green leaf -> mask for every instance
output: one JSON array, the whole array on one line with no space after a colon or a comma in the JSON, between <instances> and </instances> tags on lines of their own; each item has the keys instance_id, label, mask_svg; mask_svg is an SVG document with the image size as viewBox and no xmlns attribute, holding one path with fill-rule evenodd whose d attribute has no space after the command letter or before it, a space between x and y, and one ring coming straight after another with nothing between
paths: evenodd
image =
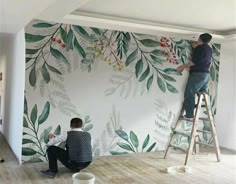
<instances>
[{"instance_id":1,"label":"green leaf","mask_svg":"<svg viewBox=\"0 0 236 184\"><path fill-rule=\"evenodd\" d=\"M42 28L46 28L54 26L53 24L48 24L50 23L41 22L43 23L37 23L32 25L33 27Z\"/></svg>"},{"instance_id":2,"label":"green leaf","mask_svg":"<svg viewBox=\"0 0 236 184\"><path fill-rule=\"evenodd\" d=\"M102 31L101 30L97 28L91 27L91 30L95 33L99 35L103 34L102 33Z\"/></svg>"},{"instance_id":3,"label":"green leaf","mask_svg":"<svg viewBox=\"0 0 236 184\"><path fill-rule=\"evenodd\" d=\"M148 65L145 71L144 71L139 80L139 82L141 82L146 79L147 75L148 76L150 72L150 68Z\"/></svg>"},{"instance_id":4,"label":"green leaf","mask_svg":"<svg viewBox=\"0 0 236 184\"><path fill-rule=\"evenodd\" d=\"M112 155L119 155L128 154L128 152L120 152L114 151L110 151L108 152Z\"/></svg>"},{"instance_id":5,"label":"green leaf","mask_svg":"<svg viewBox=\"0 0 236 184\"><path fill-rule=\"evenodd\" d=\"M39 35L35 35L27 33L25 33L25 36L26 42L36 42L41 40L45 38L45 36Z\"/></svg>"},{"instance_id":6,"label":"green leaf","mask_svg":"<svg viewBox=\"0 0 236 184\"><path fill-rule=\"evenodd\" d=\"M52 66L48 64L47 65L48 69L55 73L60 74L58 75L62 75L62 74L59 70Z\"/></svg>"},{"instance_id":7,"label":"green leaf","mask_svg":"<svg viewBox=\"0 0 236 184\"><path fill-rule=\"evenodd\" d=\"M143 67L143 62L141 58L136 64L135 67L136 78L139 78L137 77L141 74Z\"/></svg>"},{"instance_id":8,"label":"green leaf","mask_svg":"<svg viewBox=\"0 0 236 184\"><path fill-rule=\"evenodd\" d=\"M50 103L47 101L44 106L44 108L41 114L38 119L38 123L39 125L45 122L49 115L50 111Z\"/></svg>"},{"instance_id":9,"label":"green leaf","mask_svg":"<svg viewBox=\"0 0 236 184\"><path fill-rule=\"evenodd\" d=\"M44 63L41 69L41 71L44 81L47 83L51 82L50 81L50 75L47 69L45 64Z\"/></svg>"},{"instance_id":10,"label":"green leaf","mask_svg":"<svg viewBox=\"0 0 236 184\"><path fill-rule=\"evenodd\" d=\"M130 146L129 144L125 143L117 143L118 146L124 149L129 151L133 151L133 150Z\"/></svg>"},{"instance_id":11,"label":"green leaf","mask_svg":"<svg viewBox=\"0 0 236 184\"><path fill-rule=\"evenodd\" d=\"M93 125L91 124L89 124L83 128L83 131L87 132L93 128Z\"/></svg>"},{"instance_id":12,"label":"green leaf","mask_svg":"<svg viewBox=\"0 0 236 184\"><path fill-rule=\"evenodd\" d=\"M142 39L144 40L139 40L144 46L149 47L155 47L160 46L160 42L154 40L148 39Z\"/></svg>"},{"instance_id":13,"label":"green leaf","mask_svg":"<svg viewBox=\"0 0 236 184\"><path fill-rule=\"evenodd\" d=\"M35 104L31 112L30 120L31 120L33 124L35 124L37 117L38 112L37 107L37 105Z\"/></svg>"},{"instance_id":14,"label":"green leaf","mask_svg":"<svg viewBox=\"0 0 236 184\"><path fill-rule=\"evenodd\" d=\"M24 113L27 114L28 114L28 109L27 100L25 96L24 97Z\"/></svg>"},{"instance_id":15,"label":"green leaf","mask_svg":"<svg viewBox=\"0 0 236 184\"><path fill-rule=\"evenodd\" d=\"M215 70L213 66L214 65L211 65L210 70L210 75L213 82L215 79Z\"/></svg>"},{"instance_id":16,"label":"green leaf","mask_svg":"<svg viewBox=\"0 0 236 184\"><path fill-rule=\"evenodd\" d=\"M161 74L164 79L168 81L175 82L177 81L172 77L168 75L162 74Z\"/></svg>"},{"instance_id":17,"label":"green leaf","mask_svg":"<svg viewBox=\"0 0 236 184\"><path fill-rule=\"evenodd\" d=\"M133 51L127 58L125 65L128 66L130 63L131 65L131 61L132 63L136 58L138 53L138 49L137 49Z\"/></svg>"},{"instance_id":18,"label":"green leaf","mask_svg":"<svg viewBox=\"0 0 236 184\"><path fill-rule=\"evenodd\" d=\"M164 94L166 91L166 87L164 81L159 77L161 76L157 76L157 83L158 85L162 92L163 90Z\"/></svg>"},{"instance_id":19,"label":"green leaf","mask_svg":"<svg viewBox=\"0 0 236 184\"><path fill-rule=\"evenodd\" d=\"M34 66L30 72L29 77L29 82L32 87L34 87L36 83L36 73L35 68Z\"/></svg>"},{"instance_id":20,"label":"green leaf","mask_svg":"<svg viewBox=\"0 0 236 184\"><path fill-rule=\"evenodd\" d=\"M148 148L146 152L151 152L154 147L155 147L156 143L157 142L154 143Z\"/></svg>"},{"instance_id":21,"label":"green leaf","mask_svg":"<svg viewBox=\"0 0 236 184\"><path fill-rule=\"evenodd\" d=\"M167 90L168 88L169 92L174 93L178 93L178 91L175 87L168 83L166 83L167 87Z\"/></svg>"},{"instance_id":22,"label":"green leaf","mask_svg":"<svg viewBox=\"0 0 236 184\"><path fill-rule=\"evenodd\" d=\"M61 27L60 28L60 34L62 39L65 44L67 40L67 34L65 30Z\"/></svg>"},{"instance_id":23,"label":"green leaf","mask_svg":"<svg viewBox=\"0 0 236 184\"><path fill-rule=\"evenodd\" d=\"M28 128L28 123L25 117L23 119L23 127Z\"/></svg>"},{"instance_id":24,"label":"green leaf","mask_svg":"<svg viewBox=\"0 0 236 184\"><path fill-rule=\"evenodd\" d=\"M152 84L153 80L153 75L150 77L149 78L147 82L147 89L149 90Z\"/></svg>"},{"instance_id":25,"label":"green leaf","mask_svg":"<svg viewBox=\"0 0 236 184\"><path fill-rule=\"evenodd\" d=\"M129 140L129 138L127 134L127 133L122 130L117 130L115 131L118 136L127 141Z\"/></svg>"},{"instance_id":26,"label":"green leaf","mask_svg":"<svg viewBox=\"0 0 236 184\"><path fill-rule=\"evenodd\" d=\"M86 58L86 55L84 50L80 44L78 42L76 38L74 38L74 45L80 55L84 58Z\"/></svg>"},{"instance_id":27,"label":"green leaf","mask_svg":"<svg viewBox=\"0 0 236 184\"><path fill-rule=\"evenodd\" d=\"M39 49L26 49L26 54L33 54L37 53Z\"/></svg>"},{"instance_id":28,"label":"green leaf","mask_svg":"<svg viewBox=\"0 0 236 184\"><path fill-rule=\"evenodd\" d=\"M69 63L65 56L58 50L51 47L50 46L50 51L52 55L56 58L60 60L66 64L70 65L69 64Z\"/></svg>"},{"instance_id":29,"label":"green leaf","mask_svg":"<svg viewBox=\"0 0 236 184\"><path fill-rule=\"evenodd\" d=\"M70 29L67 36L66 43L66 50L68 51L74 47L72 47L73 33L71 29Z\"/></svg>"},{"instance_id":30,"label":"green leaf","mask_svg":"<svg viewBox=\"0 0 236 184\"><path fill-rule=\"evenodd\" d=\"M151 53L156 56L163 56L162 50L155 49L157 50L153 50Z\"/></svg>"},{"instance_id":31,"label":"green leaf","mask_svg":"<svg viewBox=\"0 0 236 184\"><path fill-rule=\"evenodd\" d=\"M149 142L150 138L149 134L148 134L144 141L142 146L142 150L145 149Z\"/></svg>"},{"instance_id":32,"label":"green leaf","mask_svg":"<svg viewBox=\"0 0 236 184\"><path fill-rule=\"evenodd\" d=\"M35 142L30 139L24 139L22 140L22 144L24 144L33 143L34 145L34 143Z\"/></svg>"},{"instance_id":33,"label":"green leaf","mask_svg":"<svg viewBox=\"0 0 236 184\"><path fill-rule=\"evenodd\" d=\"M25 60L26 64L27 63L33 58L28 58L28 56Z\"/></svg>"},{"instance_id":34,"label":"green leaf","mask_svg":"<svg viewBox=\"0 0 236 184\"><path fill-rule=\"evenodd\" d=\"M37 152L34 150L30 148L27 148L23 147L22 150L22 155L25 156L31 156L36 154Z\"/></svg>"},{"instance_id":35,"label":"green leaf","mask_svg":"<svg viewBox=\"0 0 236 184\"><path fill-rule=\"evenodd\" d=\"M76 25L71 26L75 29L75 31L85 38L87 39L91 39L90 38L89 34L82 28L83 27Z\"/></svg>"},{"instance_id":36,"label":"green leaf","mask_svg":"<svg viewBox=\"0 0 236 184\"><path fill-rule=\"evenodd\" d=\"M180 75L182 75L182 73L178 72L176 69L172 68L167 68L163 70L166 74Z\"/></svg>"},{"instance_id":37,"label":"green leaf","mask_svg":"<svg viewBox=\"0 0 236 184\"><path fill-rule=\"evenodd\" d=\"M58 125L54 132L55 135L60 135L61 133L61 127L62 126Z\"/></svg>"},{"instance_id":38,"label":"green leaf","mask_svg":"<svg viewBox=\"0 0 236 184\"><path fill-rule=\"evenodd\" d=\"M135 148L138 148L139 144L138 138L137 138L136 134L132 131L130 131L130 139Z\"/></svg>"},{"instance_id":39,"label":"green leaf","mask_svg":"<svg viewBox=\"0 0 236 184\"><path fill-rule=\"evenodd\" d=\"M152 60L157 63L162 64L163 64L163 60L162 60L159 58L153 55L151 55Z\"/></svg>"},{"instance_id":40,"label":"green leaf","mask_svg":"<svg viewBox=\"0 0 236 184\"><path fill-rule=\"evenodd\" d=\"M51 126L46 129L44 129L44 137L43 138L46 145L49 141L49 140L48 136L52 129L52 126Z\"/></svg>"}]
</instances>

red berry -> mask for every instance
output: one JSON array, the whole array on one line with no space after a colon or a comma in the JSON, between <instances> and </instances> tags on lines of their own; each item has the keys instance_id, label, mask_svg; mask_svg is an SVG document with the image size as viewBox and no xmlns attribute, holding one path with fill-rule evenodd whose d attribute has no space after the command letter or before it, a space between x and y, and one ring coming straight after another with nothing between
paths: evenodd
<instances>
[{"instance_id":1,"label":"red berry","mask_svg":"<svg viewBox=\"0 0 236 184\"><path fill-rule=\"evenodd\" d=\"M57 43L61 44L61 40L59 40L61 39L57 40Z\"/></svg>"},{"instance_id":2,"label":"red berry","mask_svg":"<svg viewBox=\"0 0 236 184\"><path fill-rule=\"evenodd\" d=\"M53 36L52 41L56 41L56 37L55 39Z\"/></svg>"},{"instance_id":3,"label":"red berry","mask_svg":"<svg viewBox=\"0 0 236 184\"><path fill-rule=\"evenodd\" d=\"M176 58L175 54L173 57Z\"/></svg>"},{"instance_id":4,"label":"red berry","mask_svg":"<svg viewBox=\"0 0 236 184\"><path fill-rule=\"evenodd\" d=\"M161 48L162 47L165 47L166 45L167 44L160 43Z\"/></svg>"},{"instance_id":5,"label":"red berry","mask_svg":"<svg viewBox=\"0 0 236 184\"><path fill-rule=\"evenodd\" d=\"M65 48L67 46L64 44L62 44L62 48Z\"/></svg>"},{"instance_id":6,"label":"red berry","mask_svg":"<svg viewBox=\"0 0 236 184\"><path fill-rule=\"evenodd\" d=\"M177 61L176 64L179 64Z\"/></svg>"}]
</instances>

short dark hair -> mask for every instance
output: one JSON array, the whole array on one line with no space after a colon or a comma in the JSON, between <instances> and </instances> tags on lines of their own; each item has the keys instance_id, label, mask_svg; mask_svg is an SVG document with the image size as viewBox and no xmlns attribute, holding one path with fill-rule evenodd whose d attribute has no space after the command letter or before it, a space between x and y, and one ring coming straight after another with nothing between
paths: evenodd
<instances>
[{"instance_id":1,"label":"short dark hair","mask_svg":"<svg viewBox=\"0 0 236 184\"><path fill-rule=\"evenodd\" d=\"M72 118L71 121L70 126L74 128L82 128L83 123L81 119L79 118Z\"/></svg>"},{"instance_id":2,"label":"short dark hair","mask_svg":"<svg viewBox=\"0 0 236 184\"><path fill-rule=\"evenodd\" d=\"M204 43L209 43L211 41L212 37L213 36L208 33L203 33L205 34L201 34L199 37L202 41Z\"/></svg>"}]
</instances>

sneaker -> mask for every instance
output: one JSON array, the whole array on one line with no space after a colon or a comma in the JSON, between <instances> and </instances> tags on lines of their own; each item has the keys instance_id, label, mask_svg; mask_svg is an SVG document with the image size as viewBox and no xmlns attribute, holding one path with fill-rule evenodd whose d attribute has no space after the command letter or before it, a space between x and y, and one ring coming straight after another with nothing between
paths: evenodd
<instances>
[{"instance_id":1,"label":"sneaker","mask_svg":"<svg viewBox=\"0 0 236 184\"><path fill-rule=\"evenodd\" d=\"M185 115L180 118L183 120L184 120L192 122L193 121L193 117L189 118L185 116L187 115Z\"/></svg>"},{"instance_id":2,"label":"sneaker","mask_svg":"<svg viewBox=\"0 0 236 184\"><path fill-rule=\"evenodd\" d=\"M41 175L42 174L51 178L55 178L57 175L57 173L53 172L50 170L43 170L45 171L41 171Z\"/></svg>"}]
</instances>

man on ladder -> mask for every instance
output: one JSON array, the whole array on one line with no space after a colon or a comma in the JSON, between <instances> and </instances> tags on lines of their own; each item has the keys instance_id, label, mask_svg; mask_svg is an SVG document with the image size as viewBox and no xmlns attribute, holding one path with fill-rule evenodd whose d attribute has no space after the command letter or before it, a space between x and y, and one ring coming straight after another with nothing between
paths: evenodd
<instances>
[{"instance_id":1,"label":"man on ladder","mask_svg":"<svg viewBox=\"0 0 236 184\"><path fill-rule=\"evenodd\" d=\"M197 129L197 123L198 119L203 119L209 122L212 131L207 131L207 133L211 133L214 141L214 145L216 149L217 160L220 161L220 151L218 142L216 134L216 131L209 101L208 97L207 92L209 77L209 69L211 64L212 52L212 48L207 44L211 41L212 37L210 34L206 33L200 35L197 43L197 47L194 50L192 57L192 61L186 64L179 66L177 69L178 72L182 72L186 68L190 68L189 75L184 95L184 101L182 109L180 115L176 124L172 135L169 142L164 158L166 158L168 151L170 147L178 148L186 153L185 166L187 164L189 157L192 153L194 144L206 144L194 139L198 136L196 132L204 132ZM176 146L171 143L175 134L180 134L186 136L190 138L189 145L188 149L186 150L180 147ZM191 133L182 132L177 130L178 124L182 121L180 120L184 120L192 122L192 126ZM200 112L202 105L202 101L204 101L208 118L199 118ZM195 97L196 93L198 97L197 105L195 105ZM185 110L186 114L183 116Z\"/></svg>"}]
</instances>

